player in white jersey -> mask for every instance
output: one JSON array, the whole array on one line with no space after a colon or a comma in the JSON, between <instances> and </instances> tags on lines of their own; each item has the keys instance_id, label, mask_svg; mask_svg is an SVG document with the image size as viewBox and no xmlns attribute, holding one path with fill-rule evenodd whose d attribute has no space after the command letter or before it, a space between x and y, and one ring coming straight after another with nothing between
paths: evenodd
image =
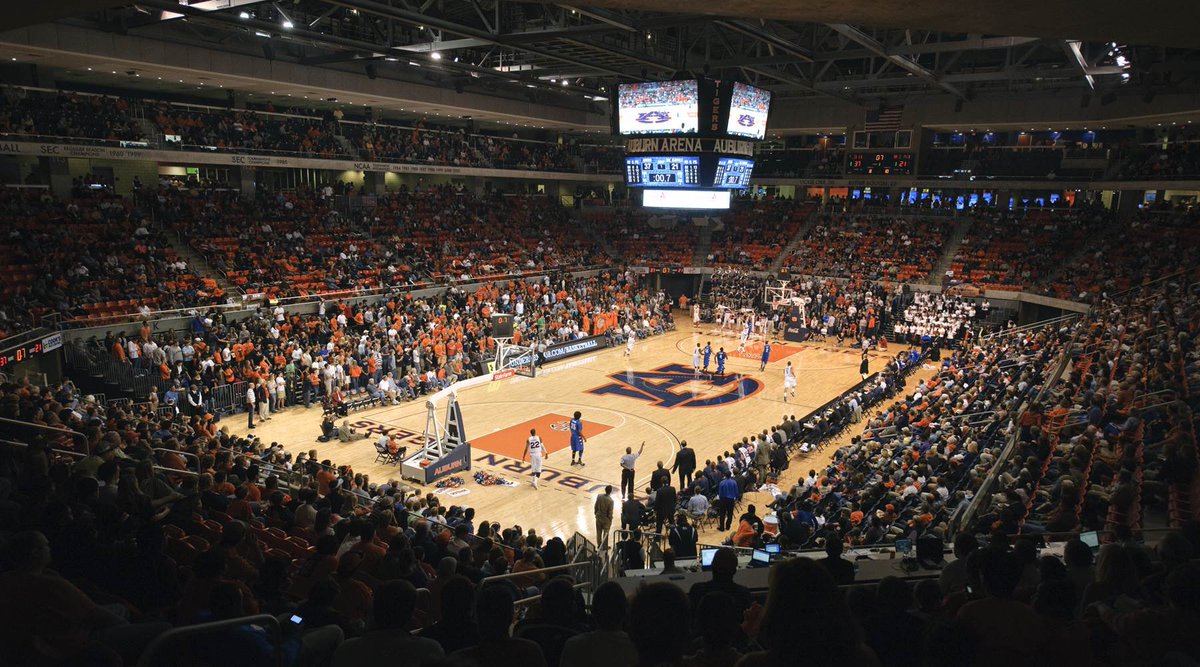
<instances>
[{"instance_id":1,"label":"player in white jersey","mask_svg":"<svg viewBox=\"0 0 1200 667\"><path fill-rule=\"evenodd\" d=\"M751 320L747 319L744 323L741 331L739 346L737 350L740 353L745 352L747 341L751 334Z\"/></svg>"},{"instance_id":2,"label":"player in white jersey","mask_svg":"<svg viewBox=\"0 0 1200 667\"><path fill-rule=\"evenodd\" d=\"M624 356L630 356L633 350L637 335L635 331L630 330L629 334L626 340L626 348Z\"/></svg>"},{"instance_id":3,"label":"player in white jersey","mask_svg":"<svg viewBox=\"0 0 1200 667\"><path fill-rule=\"evenodd\" d=\"M701 317L700 312L700 307L699 303L695 303L692 310L693 322L695 326L699 326Z\"/></svg>"},{"instance_id":4,"label":"player in white jersey","mask_svg":"<svg viewBox=\"0 0 1200 667\"><path fill-rule=\"evenodd\" d=\"M797 383L791 361L788 361L784 371L783 396L784 402L787 402L789 395L794 398Z\"/></svg>"},{"instance_id":5,"label":"player in white jersey","mask_svg":"<svg viewBox=\"0 0 1200 667\"><path fill-rule=\"evenodd\" d=\"M699 343L696 343L692 356L692 363L694 372L699 372L701 368L701 360L702 352Z\"/></svg>"},{"instance_id":6,"label":"player in white jersey","mask_svg":"<svg viewBox=\"0 0 1200 667\"><path fill-rule=\"evenodd\" d=\"M544 445L540 437L536 433L536 429L531 429L529 437L524 448L521 461L524 462L527 454L529 455L531 466L531 481L533 488L537 489L542 469L543 462L546 457Z\"/></svg>"}]
</instances>

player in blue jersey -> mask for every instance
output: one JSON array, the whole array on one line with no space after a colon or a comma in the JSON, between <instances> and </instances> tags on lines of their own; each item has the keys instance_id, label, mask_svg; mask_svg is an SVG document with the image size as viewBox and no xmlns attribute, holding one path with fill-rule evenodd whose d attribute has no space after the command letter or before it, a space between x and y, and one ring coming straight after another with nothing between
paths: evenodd
<instances>
[{"instance_id":1,"label":"player in blue jersey","mask_svg":"<svg viewBox=\"0 0 1200 667\"><path fill-rule=\"evenodd\" d=\"M587 441L582 432L583 428L581 417L581 412L575 411L572 419L569 424L570 436L570 446L572 454L572 458L571 465L575 465L584 466L583 458L584 445Z\"/></svg>"},{"instance_id":2,"label":"player in blue jersey","mask_svg":"<svg viewBox=\"0 0 1200 667\"><path fill-rule=\"evenodd\" d=\"M770 342L764 342L761 358L760 367L760 371L764 371L770 359L771 347Z\"/></svg>"},{"instance_id":3,"label":"player in blue jersey","mask_svg":"<svg viewBox=\"0 0 1200 667\"><path fill-rule=\"evenodd\" d=\"M707 342L703 350L703 371L708 372L710 361L712 354L711 342Z\"/></svg>"},{"instance_id":4,"label":"player in blue jersey","mask_svg":"<svg viewBox=\"0 0 1200 667\"><path fill-rule=\"evenodd\" d=\"M725 375L725 363L727 356L722 346L720 347L716 355L716 359L717 365L716 374L721 375Z\"/></svg>"}]
</instances>

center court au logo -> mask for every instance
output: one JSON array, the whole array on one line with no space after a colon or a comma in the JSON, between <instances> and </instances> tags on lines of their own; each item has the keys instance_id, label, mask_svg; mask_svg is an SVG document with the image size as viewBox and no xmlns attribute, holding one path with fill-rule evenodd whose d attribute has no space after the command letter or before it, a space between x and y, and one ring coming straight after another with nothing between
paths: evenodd
<instances>
[{"instance_id":1,"label":"center court au logo","mask_svg":"<svg viewBox=\"0 0 1200 667\"><path fill-rule=\"evenodd\" d=\"M667 122L671 119L671 115L667 112L663 111L651 111L637 114L636 118L636 122L644 124L658 124Z\"/></svg>"},{"instance_id":2,"label":"center court au logo","mask_svg":"<svg viewBox=\"0 0 1200 667\"><path fill-rule=\"evenodd\" d=\"M714 407L732 404L752 396L764 387L759 380L734 373L721 376L697 373L690 367L679 364L669 364L650 371L623 371L608 375L614 382L587 391L596 395L615 395L645 401L656 407L671 409L679 407L691 408ZM697 390L694 386L702 384L710 385L712 390L704 389ZM682 390L680 386L695 382L692 388Z\"/></svg>"}]
</instances>

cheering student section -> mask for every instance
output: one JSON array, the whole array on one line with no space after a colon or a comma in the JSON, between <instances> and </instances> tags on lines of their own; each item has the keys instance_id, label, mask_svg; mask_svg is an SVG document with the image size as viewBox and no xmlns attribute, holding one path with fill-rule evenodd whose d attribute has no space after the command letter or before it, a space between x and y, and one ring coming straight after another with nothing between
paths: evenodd
<instances>
[{"instance_id":1,"label":"cheering student section","mask_svg":"<svg viewBox=\"0 0 1200 667\"><path fill-rule=\"evenodd\" d=\"M904 310L900 320L894 325L894 338L899 342L918 343L923 339L930 338L946 341L956 341L961 339L968 333L969 328L979 313L974 302L961 297L942 294L930 294L921 292L913 295L913 300Z\"/></svg>"}]
</instances>

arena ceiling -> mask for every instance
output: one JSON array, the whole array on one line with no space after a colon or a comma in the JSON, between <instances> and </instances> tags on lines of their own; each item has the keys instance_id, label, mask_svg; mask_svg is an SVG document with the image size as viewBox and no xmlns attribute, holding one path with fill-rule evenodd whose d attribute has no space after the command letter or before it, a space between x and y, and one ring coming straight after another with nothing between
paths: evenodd
<instances>
[{"instance_id":1,"label":"arena ceiling","mask_svg":"<svg viewBox=\"0 0 1200 667\"><path fill-rule=\"evenodd\" d=\"M99 10L107 1L67 0L28 15L46 18L51 7L65 7L67 22L108 31L204 46L401 81L412 81L575 108L605 106L615 82L699 75L737 79L772 89L777 99L834 98L866 107L913 95L940 95L968 101L978 95L1058 92L1154 95L1157 91L1200 88L1200 36L1186 20L1170 20L1180 3L1151 0L1136 7L1103 0L1039 3L1026 0L959 2L882 3L871 0L699 0L686 4L691 14L669 13L680 4L661 0L597 0L587 6L483 0L188 0L145 0L135 5ZM0 25L26 20L9 16Z\"/></svg>"}]
</instances>

